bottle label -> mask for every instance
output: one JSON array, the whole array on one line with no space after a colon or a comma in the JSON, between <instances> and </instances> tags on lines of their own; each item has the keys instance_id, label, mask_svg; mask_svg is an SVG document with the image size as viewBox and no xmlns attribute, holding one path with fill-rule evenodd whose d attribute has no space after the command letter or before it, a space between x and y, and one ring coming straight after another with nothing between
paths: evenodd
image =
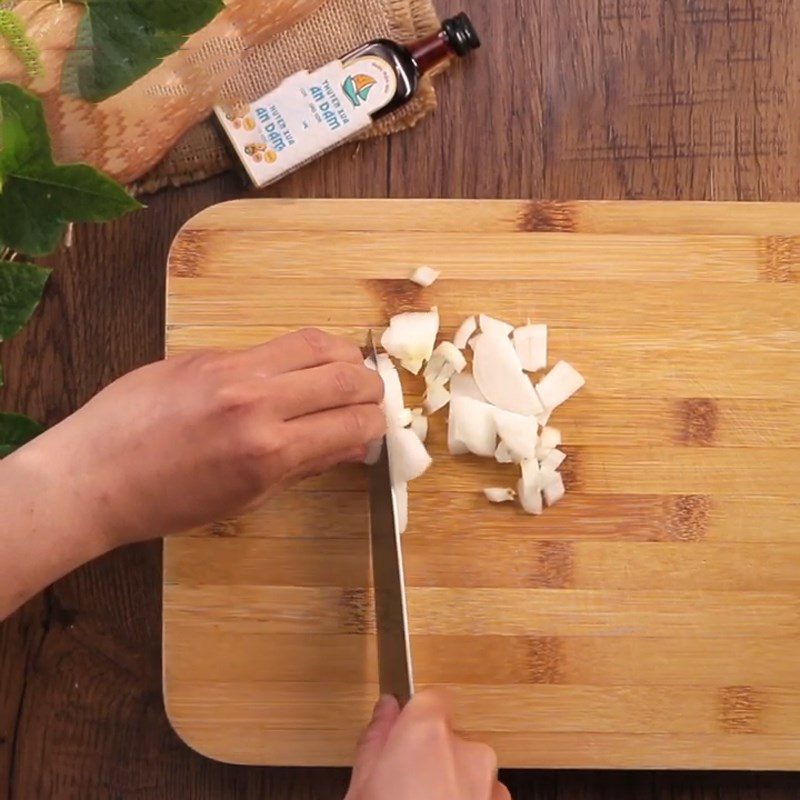
<instances>
[{"instance_id":1,"label":"bottle label","mask_svg":"<svg viewBox=\"0 0 800 800\"><path fill-rule=\"evenodd\" d=\"M342 61L334 61L313 72L301 71L283 81L276 89L254 102L214 108L217 116L252 180L258 186L264 186L334 147L371 125L372 115L392 101L397 89L397 77L393 68L383 59L371 54Z\"/></svg>"}]
</instances>

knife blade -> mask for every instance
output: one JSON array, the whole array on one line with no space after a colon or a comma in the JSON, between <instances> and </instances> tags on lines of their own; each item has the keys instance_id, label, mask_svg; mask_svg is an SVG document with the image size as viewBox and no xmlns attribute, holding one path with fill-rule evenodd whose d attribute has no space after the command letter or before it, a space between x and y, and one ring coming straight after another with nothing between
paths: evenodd
<instances>
[{"instance_id":1,"label":"knife blade","mask_svg":"<svg viewBox=\"0 0 800 800\"><path fill-rule=\"evenodd\" d=\"M370 469L369 485L370 521L370 539L378 654L380 693L396 696L402 708L414 694L413 670L411 654L402 549L397 521L396 502L392 486L386 437L384 437L379 459ZM370 330L368 341L369 357L378 369L378 356Z\"/></svg>"}]
</instances>

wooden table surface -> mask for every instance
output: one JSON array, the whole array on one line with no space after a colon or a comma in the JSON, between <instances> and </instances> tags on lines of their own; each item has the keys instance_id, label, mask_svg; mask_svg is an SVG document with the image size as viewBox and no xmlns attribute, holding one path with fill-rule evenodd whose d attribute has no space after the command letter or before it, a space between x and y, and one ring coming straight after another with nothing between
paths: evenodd
<instances>
[{"instance_id":1,"label":"wooden table surface","mask_svg":"<svg viewBox=\"0 0 800 800\"><path fill-rule=\"evenodd\" d=\"M440 11L469 10L483 35L486 47L440 82L440 110L413 133L343 149L282 183L272 194L284 196L594 198L800 200L798 128L800 105L800 1L788 0L440 0ZM244 769L205 761L185 747L170 729L162 709L160 656L161 546L155 542L113 554L57 583L0 627L0 798L19 800L127 798L330 800L342 798L348 775L339 771ZM159 357L162 350L164 263L170 241L181 224L200 209L243 193L231 176L150 198L148 210L113 225L77 230L73 249L53 260L56 270L37 320L2 350L8 387L0 393L0 408L24 410L54 424L120 374ZM800 796L800 774L512 773L505 777L517 798L576 800L787 800Z\"/></svg>"}]
</instances>

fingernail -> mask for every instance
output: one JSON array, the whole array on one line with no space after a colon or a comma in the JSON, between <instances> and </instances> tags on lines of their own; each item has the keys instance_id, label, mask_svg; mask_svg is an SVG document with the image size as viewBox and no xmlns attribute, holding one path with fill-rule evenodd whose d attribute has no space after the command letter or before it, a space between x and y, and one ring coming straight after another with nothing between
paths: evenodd
<instances>
[{"instance_id":1,"label":"fingernail","mask_svg":"<svg viewBox=\"0 0 800 800\"><path fill-rule=\"evenodd\" d=\"M350 451L347 455L346 461L357 464L363 463L367 452L365 447L358 447Z\"/></svg>"},{"instance_id":2,"label":"fingernail","mask_svg":"<svg viewBox=\"0 0 800 800\"><path fill-rule=\"evenodd\" d=\"M391 695L382 695L376 703L373 713L373 719L375 719L390 711L397 704L397 700Z\"/></svg>"}]
</instances>

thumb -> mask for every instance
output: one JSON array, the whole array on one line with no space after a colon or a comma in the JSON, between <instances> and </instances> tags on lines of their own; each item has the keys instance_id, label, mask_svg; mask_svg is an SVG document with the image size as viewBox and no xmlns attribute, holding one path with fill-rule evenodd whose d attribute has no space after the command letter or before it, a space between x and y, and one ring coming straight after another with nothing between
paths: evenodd
<instances>
[{"instance_id":1,"label":"thumb","mask_svg":"<svg viewBox=\"0 0 800 800\"><path fill-rule=\"evenodd\" d=\"M384 695L378 701L374 709L372 718L358 741L350 788L344 800L358 800L358 796L379 757L400 714L399 702L392 695Z\"/></svg>"}]
</instances>

